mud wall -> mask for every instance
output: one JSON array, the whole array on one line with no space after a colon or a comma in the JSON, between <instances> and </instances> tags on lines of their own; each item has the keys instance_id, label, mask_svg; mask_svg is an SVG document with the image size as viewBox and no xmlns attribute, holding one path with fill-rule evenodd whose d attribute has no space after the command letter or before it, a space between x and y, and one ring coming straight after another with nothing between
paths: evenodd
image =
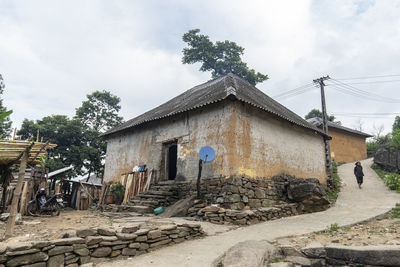
<instances>
[{"instance_id":1,"label":"mud wall","mask_svg":"<svg viewBox=\"0 0 400 267\"><path fill-rule=\"evenodd\" d=\"M203 167L202 178L216 177L243 176L252 178L261 177L270 177L282 173L286 173L298 177L317 177L321 182L325 183L324 148L323 139L320 135L287 122L238 101L226 100L221 102L165 119L149 123L124 133L112 137L107 140L107 154L105 170L105 181L118 180L121 174L131 171L133 167L145 164L151 169L156 169L159 176L164 177L163 143L175 140L178 144L177 180L196 180L198 172L198 152L202 146L208 145L213 147L216 152L216 159L211 163L205 163Z\"/></svg>"},{"instance_id":2,"label":"mud wall","mask_svg":"<svg viewBox=\"0 0 400 267\"><path fill-rule=\"evenodd\" d=\"M334 155L334 159L338 162L352 162L365 159L367 158L367 154L365 137L351 134L336 130L337 129L329 128L329 135L332 136L331 145L331 151Z\"/></svg>"}]
</instances>

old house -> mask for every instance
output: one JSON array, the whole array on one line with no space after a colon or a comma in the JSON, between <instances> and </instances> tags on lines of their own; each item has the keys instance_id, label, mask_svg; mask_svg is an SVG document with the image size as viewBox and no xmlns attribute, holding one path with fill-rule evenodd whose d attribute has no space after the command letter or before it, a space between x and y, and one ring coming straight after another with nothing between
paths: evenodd
<instances>
[{"instance_id":1,"label":"old house","mask_svg":"<svg viewBox=\"0 0 400 267\"><path fill-rule=\"evenodd\" d=\"M366 133L345 127L339 124L332 122L328 122L328 132L332 139L330 142L332 159L338 162L352 162L365 159L367 158L366 142L366 138L373 137ZM322 123L323 123L321 118L312 118L307 120L310 123L317 127L322 128Z\"/></svg>"},{"instance_id":2,"label":"old house","mask_svg":"<svg viewBox=\"0 0 400 267\"><path fill-rule=\"evenodd\" d=\"M107 150L104 181L116 181L125 173L130 173L135 166L146 165L149 170L154 170L159 180L194 181L198 176L199 149L206 145L214 148L216 155L214 162L204 163L202 177L220 177L241 176L251 178L269 178L277 174L286 173L299 178L314 177L324 184L326 180L324 141L327 137L323 132L277 102L244 80L232 74L198 85L165 103L104 133L107 144Z\"/></svg>"}]
</instances>

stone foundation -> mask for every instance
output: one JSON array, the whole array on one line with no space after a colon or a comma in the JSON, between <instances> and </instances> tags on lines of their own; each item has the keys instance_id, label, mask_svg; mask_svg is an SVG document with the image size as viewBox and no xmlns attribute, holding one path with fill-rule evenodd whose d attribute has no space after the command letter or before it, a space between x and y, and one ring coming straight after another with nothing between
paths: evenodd
<instances>
[{"instance_id":1,"label":"stone foundation","mask_svg":"<svg viewBox=\"0 0 400 267\"><path fill-rule=\"evenodd\" d=\"M37 241L6 246L0 246L0 267L9 266L30 266L41 267L76 266L92 262L106 261L111 258L123 258L125 255L131 257L149 252L165 246L172 245L205 235L199 224L166 224L162 225L138 224L134 224L117 229L113 228L89 228L76 231L76 237L66 238L48 241Z\"/></svg>"},{"instance_id":2,"label":"stone foundation","mask_svg":"<svg viewBox=\"0 0 400 267\"><path fill-rule=\"evenodd\" d=\"M290 216L297 215L298 213L297 209L298 205L294 203L292 204L287 204L277 205L273 207L268 207L260 208L249 210L237 210L227 209L221 208L217 206L206 206L205 203L197 202L193 207L188 210L188 215L192 217L196 217L199 221L207 221L212 223L221 224L225 224L248 225L255 224L264 221L272 220Z\"/></svg>"}]
</instances>

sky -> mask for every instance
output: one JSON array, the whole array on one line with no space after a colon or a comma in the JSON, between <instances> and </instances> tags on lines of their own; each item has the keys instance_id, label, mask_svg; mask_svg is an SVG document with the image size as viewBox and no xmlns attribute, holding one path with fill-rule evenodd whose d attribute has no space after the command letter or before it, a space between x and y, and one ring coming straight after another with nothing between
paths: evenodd
<instances>
[{"instance_id":1,"label":"sky","mask_svg":"<svg viewBox=\"0 0 400 267\"><path fill-rule=\"evenodd\" d=\"M353 128L362 126L363 131L374 134L382 124L385 132L390 132L394 118L393 113L400 112L400 64L400 2L393 0L318 0L241 1L237 0L167 1L99 1L61 1L55 0L41 1L0 0L0 70L6 86L3 96L5 106L14 111L11 117L14 127L19 128L24 118L35 120L54 114L63 114L72 117L87 95L96 90L107 90L121 98L121 114L126 121L159 105L196 85L208 81L212 74L199 71L200 64L186 65L181 64L182 50L185 46L181 36L190 29L198 28L212 40L231 40L245 48L243 59L251 68L268 75L270 79L257 85L260 90L273 97L298 87L312 83L313 79L328 75L335 80L327 81L326 96L328 113L341 114L336 116L344 125ZM321 108L319 89L310 85L303 94L276 99L282 104L303 117L312 108ZM375 101L348 93L349 85L359 89ZM387 116L367 115L361 113L391 113ZM367 79L345 79L378 76Z\"/></svg>"}]
</instances>

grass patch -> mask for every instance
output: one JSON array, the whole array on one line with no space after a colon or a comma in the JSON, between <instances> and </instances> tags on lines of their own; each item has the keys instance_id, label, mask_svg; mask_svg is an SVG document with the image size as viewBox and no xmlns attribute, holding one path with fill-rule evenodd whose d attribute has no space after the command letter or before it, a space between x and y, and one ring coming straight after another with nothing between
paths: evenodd
<instances>
[{"instance_id":1,"label":"grass patch","mask_svg":"<svg viewBox=\"0 0 400 267\"><path fill-rule=\"evenodd\" d=\"M338 166L340 166L340 163L332 162L332 169L334 185L328 192L328 197L330 201L336 201L337 198L341 188L341 180L338 174Z\"/></svg>"},{"instance_id":2,"label":"grass patch","mask_svg":"<svg viewBox=\"0 0 400 267\"><path fill-rule=\"evenodd\" d=\"M271 265L271 263L276 263L284 261L283 260L283 259L279 257L275 257L274 259L273 257L267 265L267 267L270 267Z\"/></svg>"},{"instance_id":3,"label":"grass patch","mask_svg":"<svg viewBox=\"0 0 400 267\"><path fill-rule=\"evenodd\" d=\"M395 207L395 208L392 209L392 218L400 218L400 203L397 203Z\"/></svg>"},{"instance_id":4,"label":"grass patch","mask_svg":"<svg viewBox=\"0 0 400 267\"><path fill-rule=\"evenodd\" d=\"M326 232L332 234L338 231L339 229L339 225L337 223L333 223L335 224L331 224L327 229Z\"/></svg>"},{"instance_id":5,"label":"grass patch","mask_svg":"<svg viewBox=\"0 0 400 267\"><path fill-rule=\"evenodd\" d=\"M386 171L376 164L374 162L371 167L378 175L384 182L388 187L391 190L396 190L397 193L400 193L400 175L394 172L390 172Z\"/></svg>"}]
</instances>

